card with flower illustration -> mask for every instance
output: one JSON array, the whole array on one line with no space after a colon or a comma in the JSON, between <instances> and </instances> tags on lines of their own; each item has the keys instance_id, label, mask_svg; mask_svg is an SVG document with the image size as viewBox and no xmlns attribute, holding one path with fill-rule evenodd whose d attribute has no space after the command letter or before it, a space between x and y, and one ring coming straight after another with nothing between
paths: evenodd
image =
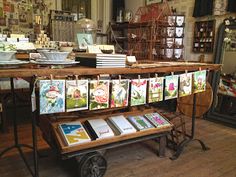
<instances>
[{"instance_id":1,"label":"card with flower illustration","mask_svg":"<svg viewBox=\"0 0 236 177\"><path fill-rule=\"evenodd\" d=\"M119 107L123 107L128 106L129 87L129 80L125 79L123 80L112 80L112 85L111 98L111 102L110 104L111 108Z\"/></svg>"},{"instance_id":2,"label":"card with flower illustration","mask_svg":"<svg viewBox=\"0 0 236 177\"><path fill-rule=\"evenodd\" d=\"M194 72L194 93L197 93L202 92L206 90L206 70L201 70L203 71L198 71Z\"/></svg>"},{"instance_id":3,"label":"card with flower illustration","mask_svg":"<svg viewBox=\"0 0 236 177\"><path fill-rule=\"evenodd\" d=\"M68 112L82 110L88 109L88 80L67 80L66 83L66 111Z\"/></svg>"},{"instance_id":4,"label":"card with flower illustration","mask_svg":"<svg viewBox=\"0 0 236 177\"><path fill-rule=\"evenodd\" d=\"M40 80L39 83L39 90L40 114L47 114L54 113L65 112L65 80Z\"/></svg>"},{"instance_id":5,"label":"card with flower illustration","mask_svg":"<svg viewBox=\"0 0 236 177\"><path fill-rule=\"evenodd\" d=\"M187 73L179 75L180 76L179 91L179 97L187 96L192 94L192 73Z\"/></svg>"},{"instance_id":6,"label":"card with flower illustration","mask_svg":"<svg viewBox=\"0 0 236 177\"><path fill-rule=\"evenodd\" d=\"M139 105L146 104L146 100L147 84L147 80L145 79L134 79L132 80L131 81L131 101L130 105L133 106Z\"/></svg>"},{"instance_id":7,"label":"card with flower illustration","mask_svg":"<svg viewBox=\"0 0 236 177\"><path fill-rule=\"evenodd\" d=\"M166 76L165 79L165 93L164 91L165 100L177 98L178 96L178 75L172 75L170 76Z\"/></svg>"},{"instance_id":8,"label":"card with flower illustration","mask_svg":"<svg viewBox=\"0 0 236 177\"><path fill-rule=\"evenodd\" d=\"M94 81L90 81L90 98L89 109L92 110L102 109L109 108L109 80L92 80Z\"/></svg>"},{"instance_id":9,"label":"card with flower illustration","mask_svg":"<svg viewBox=\"0 0 236 177\"><path fill-rule=\"evenodd\" d=\"M155 78L150 78L149 81L149 86L148 93L149 91L148 98L148 102L151 103L161 101L163 100L163 84L164 78L162 77L159 77Z\"/></svg>"}]
</instances>

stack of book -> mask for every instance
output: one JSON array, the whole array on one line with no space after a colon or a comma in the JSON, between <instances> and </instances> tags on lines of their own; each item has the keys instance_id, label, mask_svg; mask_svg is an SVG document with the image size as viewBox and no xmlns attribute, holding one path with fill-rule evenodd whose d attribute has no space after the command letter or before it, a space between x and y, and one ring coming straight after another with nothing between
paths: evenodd
<instances>
[{"instance_id":1,"label":"stack of book","mask_svg":"<svg viewBox=\"0 0 236 177\"><path fill-rule=\"evenodd\" d=\"M90 133L93 140L106 138L111 137L115 136L114 135L113 131L112 130L105 120L103 119L94 119L90 120L86 120L85 123L85 124Z\"/></svg>"},{"instance_id":2,"label":"stack of book","mask_svg":"<svg viewBox=\"0 0 236 177\"><path fill-rule=\"evenodd\" d=\"M61 133L66 144L69 146L75 145L87 142L90 142L91 140L89 136L81 123L82 122L77 121L75 122L71 122L59 124L59 129Z\"/></svg>"},{"instance_id":3,"label":"stack of book","mask_svg":"<svg viewBox=\"0 0 236 177\"><path fill-rule=\"evenodd\" d=\"M154 125L159 128L160 127L162 127L171 126L171 125L164 117L159 114L160 113L154 112L156 113L145 114L145 117Z\"/></svg>"},{"instance_id":4,"label":"stack of book","mask_svg":"<svg viewBox=\"0 0 236 177\"><path fill-rule=\"evenodd\" d=\"M151 128L155 128L154 127L147 119L144 118L146 117L140 116L129 116L128 118L133 125L134 125L136 129L142 131L142 130L146 130Z\"/></svg>"},{"instance_id":5,"label":"stack of book","mask_svg":"<svg viewBox=\"0 0 236 177\"><path fill-rule=\"evenodd\" d=\"M109 117L109 120L119 132L119 134L123 135L124 134L135 133L136 131L136 130L131 124L123 115L118 115L120 116L115 116Z\"/></svg>"},{"instance_id":6,"label":"stack of book","mask_svg":"<svg viewBox=\"0 0 236 177\"><path fill-rule=\"evenodd\" d=\"M102 54L84 53L78 53L76 57L76 61L79 61L81 66L86 66L98 68L122 68L126 67L126 55L122 54Z\"/></svg>"}]
</instances>

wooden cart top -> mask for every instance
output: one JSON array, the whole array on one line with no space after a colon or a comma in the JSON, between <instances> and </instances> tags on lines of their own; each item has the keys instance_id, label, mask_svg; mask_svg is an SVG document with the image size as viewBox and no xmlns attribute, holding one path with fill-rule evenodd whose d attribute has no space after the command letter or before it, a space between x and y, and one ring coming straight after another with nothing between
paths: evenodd
<instances>
[{"instance_id":1,"label":"wooden cart top","mask_svg":"<svg viewBox=\"0 0 236 177\"><path fill-rule=\"evenodd\" d=\"M120 68L103 68L101 69L85 67L80 66L76 66L68 68L53 69L45 67L46 68L41 68L25 67L13 69L0 69L0 78L7 77L22 77L43 76L47 76L52 75L56 76L75 75L88 75L111 74L133 74L156 73L164 73L173 72L190 71L194 71L199 70L200 67L203 70L207 69L208 70L219 70L222 66L219 64L197 63L193 63L175 62L177 64L169 64L172 62L155 62L157 63L148 65L150 64L145 65L145 64L136 65L132 67Z\"/></svg>"}]
</instances>

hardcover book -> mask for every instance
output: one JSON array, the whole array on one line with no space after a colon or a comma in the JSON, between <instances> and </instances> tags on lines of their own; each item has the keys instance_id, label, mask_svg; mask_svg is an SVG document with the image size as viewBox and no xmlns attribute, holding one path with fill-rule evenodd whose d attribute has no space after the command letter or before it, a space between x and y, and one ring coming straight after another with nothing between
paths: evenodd
<instances>
[{"instance_id":1,"label":"hardcover book","mask_svg":"<svg viewBox=\"0 0 236 177\"><path fill-rule=\"evenodd\" d=\"M94 80L90 82L90 100L89 109L91 110L104 109L109 107L109 80Z\"/></svg>"},{"instance_id":2,"label":"hardcover book","mask_svg":"<svg viewBox=\"0 0 236 177\"><path fill-rule=\"evenodd\" d=\"M154 126L142 116L129 116L128 118L133 125L139 130L144 130L152 128L154 128Z\"/></svg>"},{"instance_id":3,"label":"hardcover book","mask_svg":"<svg viewBox=\"0 0 236 177\"><path fill-rule=\"evenodd\" d=\"M202 92L206 90L206 70L201 70L203 71L198 71L194 72L194 93L197 93Z\"/></svg>"},{"instance_id":4,"label":"hardcover book","mask_svg":"<svg viewBox=\"0 0 236 177\"><path fill-rule=\"evenodd\" d=\"M65 80L40 80L39 83L39 94L40 114L47 114L54 113L65 112Z\"/></svg>"},{"instance_id":5,"label":"hardcover book","mask_svg":"<svg viewBox=\"0 0 236 177\"><path fill-rule=\"evenodd\" d=\"M120 115L119 116L115 116L109 117L110 122L117 128L120 134L125 134L132 133L136 132L136 130L131 124L124 116Z\"/></svg>"},{"instance_id":6,"label":"hardcover book","mask_svg":"<svg viewBox=\"0 0 236 177\"><path fill-rule=\"evenodd\" d=\"M164 117L157 113L151 113L149 114L145 114L145 117L152 123L157 127L171 126L171 125Z\"/></svg>"},{"instance_id":7,"label":"hardcover book","mask_svg":"<svg viewBox=\"0 0 236 177\"><path fill-rule=\"evenodd\" d=\"M104 138L113 137L114 135L114 133L108 124L104 119L93 119L91 120L87 120L85 123L86 127L90 130L90 132L93 137L93 139L100 139Z\"/></svg>"},{"instance_id":8,"label":"hardcover book","mask_svg":"<svg viewBox=\"0 0 236 177\"><path fill-rule=\"evenodd\" d=\"M177 98L178 96L178 75L169 75L171 76L166 76L165 79L165 100Z\"/></svg>"},{"instance_id":9,"label":"hardcover book","mask_svg":"<svg viewBox=\"0 0 236 177\"><path fill-rule=\"evenodd\" d=\"M82 110L88 109L88 80L67 80L66 83L66 111L69 112L73 111Z\"/></svg>"},{"instance_id":10,"label":"hardcover book","mask_svg":"<svg viewBox=\"0 0 236 177\"><path fill-rule=\"evenodd\" d=\"M88 142L91 141L91 140L83 126L79 121L75 121L77 122L72 122L59 124L59 129L65 141L68 146L75 145L82 143Z\"/></svg>"},{"instance_id":11,"label":"hardcover book","mask_svg":"<svg viewBox=\"0 0 236 177\"><path fill-rule=\"evenodd\" d=\"M147 84L147 80L145 79L135 79L131 80L131 106L142 105L142 104L146 104L146 100Z\"/></svg>"},{"instance_id":12,"label":"hardcover book","mask_svg":"<svg viewBox=\"0 0 236 177\"><path fill-rule=\"evenodd\" d=\"M181 74L180 77L179 94L179 97L187 96L192 94L192 73L184 73L186 74Z\"/></svg>"},{"instance_id":13,"label":"hardcover book","mask_svg":"<svg viewBox=\"0 0 236 177\"><path fill-rule=\"evenodd\" d=\"M149 90L148 102L151 103L161 101L163 100L163 84L164 78L162 77L158 77L156 78L150 78L149 81L149 87L148 92Z\"/></svg>"},{"instance_id":14,"label":"hardcover book","mask_svg":"<svg viewBox=\"0 0 236 177\"><path fill-rule=\"evenodd\" d=\"M119 107L123 107L128 106L129 86L129 80L112 80L112 84L111 99L111 108Z\"/></svg>"}]
</instances>

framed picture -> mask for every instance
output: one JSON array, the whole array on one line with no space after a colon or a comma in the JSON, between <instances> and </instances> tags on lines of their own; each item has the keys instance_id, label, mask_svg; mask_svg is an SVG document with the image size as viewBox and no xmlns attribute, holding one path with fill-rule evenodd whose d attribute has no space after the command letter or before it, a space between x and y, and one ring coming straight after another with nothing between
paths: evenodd
<instances>
[{"instance_id":1,"label":"framed picture","mask_svg":"<svg viewBox=\"0 0 236 177\"><path fill-rule=\"evenodd\" d=\"M88 44L89 45L93 45L93 41L92 34L82 33L77 33L77 37L79 48L80 49L87 49Z\"/></svg>"},{"instance_id":2,"label":"framed picture","mask_svg":"<svg viewBox=\"0 0 236 177\"><path fill-rule=\"evenodd\" d=\"M146 0L146 5L148 5L156 3L162 3L164 1L162 0Z\"/></svg>"}]
</instances>

